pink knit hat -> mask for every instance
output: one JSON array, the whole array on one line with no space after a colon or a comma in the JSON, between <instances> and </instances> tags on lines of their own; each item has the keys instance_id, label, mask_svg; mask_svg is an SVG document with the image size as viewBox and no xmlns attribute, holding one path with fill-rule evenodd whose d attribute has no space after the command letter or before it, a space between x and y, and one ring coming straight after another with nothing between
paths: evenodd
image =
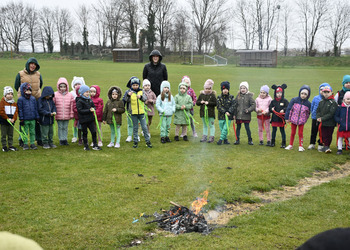
<instances>
[{"instance_id":1,"label":"pink knit hat","mask_svg":"<svg viewBox=\"0 0 350 250\"><path fill-rule=\"evenodd\" d=\"M344 101L346 98L350 98L350 91L347 91L344 96L343 99Z\"/></svg>"},{"instance_id":2,"label":"pink knit hat","mask_svg":"<svg viewBox=\"0 0 350 250\"><path fill-rule=\"evenodd\" d=\"M188 82L188 87L192 86L191 85L191 81L189 77L189 76L186 75L182 77L182 82L185 82L186 79Z\"/></svg>"},{"instance_id":3,"label":"pink knit hat","mask_svg":"<svg viewBox=\"0 0 350 250\"><path fill-rule=\"evenodd\" d=\"M210 79L207 79L205 83L204 84L204 89L208 88L212 89L214 84L214 81Z\"/></svg>"}]
</instances>

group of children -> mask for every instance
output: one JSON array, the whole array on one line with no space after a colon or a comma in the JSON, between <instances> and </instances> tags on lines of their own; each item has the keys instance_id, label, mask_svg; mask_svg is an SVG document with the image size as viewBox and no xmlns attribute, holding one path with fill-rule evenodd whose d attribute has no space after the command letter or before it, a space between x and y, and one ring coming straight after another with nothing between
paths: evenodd
<instances>
[{"instance_id":1,"label":"group of children","mask_svg":"<svg viewBox=\"0 0 350 250\"><path fill-rule=\"evenodd\" d=\"M58 78L56 92L49 86L44 87L40 98L36 100L32 95L31 85L27 83L21 84L20 89L21 94L16 105L12 88L8 86L4 88L4 96L0 102L1 130L1 139L3 151L18 151L13 145L13 133L15 128L24 142L23 149L37 149L34 143L35 139L35 124L40 123L42 141L44 149L55 148L53 141L56 119L58 130L59 145L68 145L68 128L69 120L74 119L72 143L77 142L84 145L84 150L90 150L87 137L89 128L92 138L92 150L101 150L102 145L102 133L101 124L109 124L111 133L110 143L106 146L120 148L122 114L126 112L128 127L127 143L133 140L133 147L137 149L140 139L138 131L140 125L148 148L152 148L150 130L156 107L160 117L160 143L167 143L171 142L169 135L173 116L174 116L175 132L174 140L178 141L181 136L184 141L188 141L187 128L191 127L194 137L197 137L193 109L195 105L200 106L199 114L203 124L203 134L200 142L214 143L216 110L219 122L220 137L216 144L230 144L228 138L232 121L236 145L240 144L240 131L243 123L246 131L249 145L253 145L250 127L251 115L254 110L257 115L259 138L259 145L264 145L263 133L265 130L267 139L266 146L275 147L278 127L282 138L281 148L292 150L297 128L299 139L299 151L304 151L303 128L311 113L312 125L309 149L315 149L317 133L319 133L318 151L329 153L335 125L339 125L337 135L338 154L342 154L343 142L344 137L347 145L350 138L349 116L350 98L350 75L344 75L342 83L343 87L334 98L332 88L327 82L320 85L318 94L313 99L311 104L308 100L311 93L310 87L305 85L300 88L299 95L289 102L283 97L287 84L270 86L274 91L273 97L269 96L270 89L268 85L261 86L259 95L254 101L254 94L250 92L248 82L241 82L236 97L230 94L230 84L227 80L221 83L221 92L219 96L213 89L214 81L210 79L206 80L198 98L191 86L191 79L185 75L178 87L178 93L173 98L169 81L163 81L160 87L160 95L156 96L151 89L151 82L145 78L141 87L141 81L136 77L131 77L127 84L128 90L123 94L121 88L113 85L108 91L108 102L104 105L100 95L100 87L94 84L90 88L86 85L83 77L74 77L71 85L73 90L68 93L69 85L66 78ZM285 128L289 122L291 127L291 134L289 144L287 146ZM13 126L18 118L20 122L19 131Z\"/></svg>"}]
</instances>

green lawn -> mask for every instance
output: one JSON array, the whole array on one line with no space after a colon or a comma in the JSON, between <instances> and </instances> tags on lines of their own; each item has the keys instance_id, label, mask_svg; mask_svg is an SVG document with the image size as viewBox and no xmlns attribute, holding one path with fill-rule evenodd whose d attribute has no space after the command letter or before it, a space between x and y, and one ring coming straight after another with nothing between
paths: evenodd
<instances>
[{"instance_id":1,"label":"green lawn","mask_svg":"<svg viewBox=\"0 0 350 250\"><path fill-rule=\"evenodd\" d=\"M126 143L126 118L123 119L121 149L110 149L105 147L109 142L109 126L103 126L104 150L97 152L84 152L82 147L74 144L52 150L23 151L6 153L1 152L0 163L0 231L10 231L33 239L46 249L111 249L126 246L135 238L141 239L157 228L155 224L146 225L143 221L132 223L141 213L151 214L170 207L169 200L188 206L204 190L209 189L209 202L205 209L214 209L227 202L244 201L255 201L249 194L253 190L267 191L285 185L295 185L297 181L317 170L325 170L348 160L348 155L322 154L315 151L300 152L258 146L258 132L256 119L254 114L251 126L255 146L248 146L244 128L241 133L242 144L238 146L202 143L190 136L190 142L180 141L162 145L157 128L159 117L155 117L151 130L153 149L149 149L142 143L138 149L133 149L131 144ZM152 249L207 249L211 248L220 249L236 248L245 249L269 249L274 248L293 249L318 232L335 227L349 226L349 177L311 189L307 195L287 201L270 204L251 214L233 218L229 224L238 228L218 228L207 236L193 233L172 237L165 237L160 234L146 240L141 247ZM312 87L311 97L317 94L319 84L329 82L335 91L341 89L342 76L350 73L348 68L319 67L269 68L210 67L167 64L173 95L177 93L177 86L183 75L190 75L194 89L198 95L206 79L214 79L214 88L219 94L221 81L227 80L231 82L231 94L236 94L240 82L246 80L250 85L250 91L258 93L261 85L287 83L286 96L289 100L297 95L301 85L308 84ZM97 84L101 87L102 97L105 101L109 86L118 85L125 91L125 86L130 76L142 77L143 64L120 64L96 61L69 61L39 60L44 83L55 88L58 77L66 77L70 83L74 76L84 76L88 85ZM25 61L0 59L0 86L13 85L16 73L24 67ZM310 134L310 120L305 127L304 140L307 147ZM195 107L195 118L199 121L199 109ZM201 123L196 127L200 136L202 128ZM335 137L331 149L336 152ZM216 138L219 134L218 122L216 123ZM278 132L276 145L280 144L280 136ZM171 128L171 140L174 134L174 127ZM287 128L287 139L291 129ZM229 140L233 142L232 132Z\"/></svg>"}]
</instances>

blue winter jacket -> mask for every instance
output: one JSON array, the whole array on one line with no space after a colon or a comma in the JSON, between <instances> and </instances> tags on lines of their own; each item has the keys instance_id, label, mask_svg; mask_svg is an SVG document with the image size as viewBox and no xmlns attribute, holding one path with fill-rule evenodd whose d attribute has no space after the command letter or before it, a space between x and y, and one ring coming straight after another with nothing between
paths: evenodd
<instances>
[{"instance_id":1,"label":"blue winter jacket","mask_svg":"<svg viewBox=\"0 0 350 250\"><path fill-rule=\"evenodd\" d=\"M329 86L330 88L330 86L328 83L324 83L319 86L319 92L318 92L319 94L315 96L314 97L311 104L311 118L314 120L316 120L316 113L319 103L322 99L322 95L320 93L321 88L325 86Z\"/></svg>"},{"instance_id":2,"label":"blue winter jacket","mask_svg":"<svg viewBox=\"0 0 350 250\"><path fill-rule=\"evenodd\" d=\"M343 102L337 109L334 116L335 121L339 124L339 129L338 129L340 132L345 131L349 131L350 129L350 107L347 107Z\"/></svg>"},{"instance_id":3,"label":"blue winter jacket","mask_svg":"<svg viewBox=\"0 0 350 250\"><path fill-rule=\"evenodd\" d=\"M53 100L54 92L52 88L53 87L47 86L43 88L43 90L41 96L38 100L38 110L40 118L39 121L41 125L52 125L54 122L54 116L51 116L51 113L56 112L56 108L55 104ZM48 96L49 96L51 95L52 96L48 99L44 98Z\"/></svg>"},{"instance_id":4,"label":"blue winter jacket","mask_svg":"<svg viewBox=\"0 0 350 250\"><path fill-rule=\"evenodd\" d=\"M37 107L37 103L36 99L32 96L29 97L31 98L26 98L24 94L24 88L27 83L23 83L20 87L21 95L19 98L17 103L19 112L19 119L20 121L25 120L34 120L39 119L39 115Z\"/></svg>"}]
</instances>

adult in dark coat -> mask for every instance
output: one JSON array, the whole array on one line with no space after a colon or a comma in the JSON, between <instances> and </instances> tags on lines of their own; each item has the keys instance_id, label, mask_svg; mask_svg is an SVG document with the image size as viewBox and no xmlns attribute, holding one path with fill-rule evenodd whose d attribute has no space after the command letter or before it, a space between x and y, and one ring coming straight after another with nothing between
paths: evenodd
<instances>
[{"instance_id":1,"label":"adult in dark coat","mask_svg":"<svg viewBox=\"0 0 350 250\"><path fill-rule=\"evenodd\" d=\"M144 66L143 75L143 80L148 79L151 83L151 89L156 95L157 97L160 93L160 88L162 81L168 80L168 75L166 65L161 63L162 59L162 57L161 53L157 50L153 50L150 54L149 57L149 61L151 61Z\"/></svg>"}]
</instances>

